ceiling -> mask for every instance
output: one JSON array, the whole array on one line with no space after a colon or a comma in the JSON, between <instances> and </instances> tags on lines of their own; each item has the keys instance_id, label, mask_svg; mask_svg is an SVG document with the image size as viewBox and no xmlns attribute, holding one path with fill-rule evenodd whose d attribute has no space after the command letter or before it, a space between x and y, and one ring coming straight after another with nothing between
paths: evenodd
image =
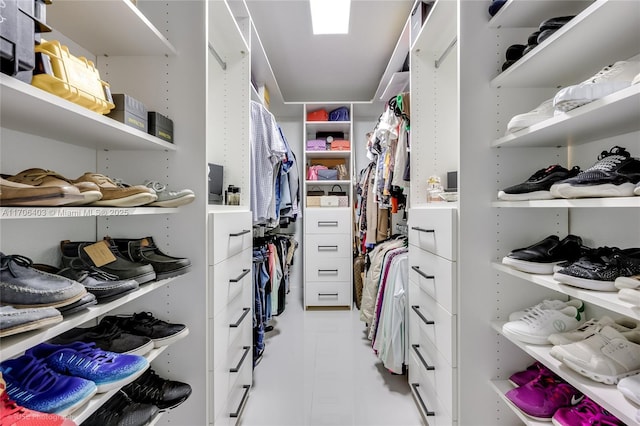
<instances>
[{"instance_id":1,"label":"ceiling","mask_svg":"<svg viewBox=\"0 0 640 426\"><path fill-rule=\"evenodd\" d=\"M245 0L272 68L284 102L368 102L373 99L411 11L414 0L351 0L350 31L348 35L313 35L308 0Z\"/></svg>"}]
</instances>

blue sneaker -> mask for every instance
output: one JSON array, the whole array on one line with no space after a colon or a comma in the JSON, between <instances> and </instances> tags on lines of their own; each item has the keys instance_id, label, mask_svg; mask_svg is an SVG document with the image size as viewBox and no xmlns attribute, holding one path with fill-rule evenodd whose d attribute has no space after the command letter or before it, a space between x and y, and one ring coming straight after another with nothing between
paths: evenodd
<instances>
[{"instance_id":1,"label":"blue sneaker","mask_svg":"<svg viewBox=\"0 0 640 426\"><path fill-rule=\"evenodd\" d=\"M50 368L59 373L80 377L93 381L97 386L97 392L101 393L124 386L139 377L148 367L149 363L145 357L137 355L125 354L120 354L99 349L94 343L74 342L69 344L61 345L42 343L28 350L26 354L44 360Z\"/></svg>"},{"instance_id":2,"label":"blue sneaker","mask_svg":"<svg viewBox=\"0 0 640 426\"><path fill-rule=\"evenodd\" d=\"M0 372L6 383L6 394L19 405L32 410L47 413L53 413L63 416L67 416L83 405L96 394L97 388L94 382L78 377L72 377L59 374L48 367L46 363L29 355L23 356L0 363Z\"/></svg>"}]
</instances>

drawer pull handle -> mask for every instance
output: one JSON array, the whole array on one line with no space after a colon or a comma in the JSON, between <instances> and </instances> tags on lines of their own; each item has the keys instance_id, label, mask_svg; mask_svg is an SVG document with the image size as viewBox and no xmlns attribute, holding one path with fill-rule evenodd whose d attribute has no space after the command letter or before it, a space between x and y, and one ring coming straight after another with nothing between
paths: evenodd
<instances>
[{"instance_id":1,"label":"drawer pull handle","mask_svg":"<svg viewBox=\"0 0 640 426\"><path fill-rule=\"evenodd\" d=\"M244 235L251 232L251 230L244 230L243 231L236 233L232 233L228 235L231 237L236 237Z\"/></svg>"},{"instance_id":2,"label":"drawer pull handle","mask_svg":"<svg viewBox=\"0 0 640 426\"><path fill-rule=\"evenodd\" d=\"M420 232L431 233L435 233L435 230L433 229L426 229L419 227L415 226L410 229L415 230Z\"/></svg>"},{"instance_id":3,"label":"drawer pull handle","mask_svg":"<svg viewBox=\"0 0 640 426\"><path fill-rule=\"evenodd\" d=\"M239 327L242 322L247 315L250 311L250 308L243 308L243 313L236 323L233 323L229 325L231 328L235 328Z\"/></svg>"},{"instance_id":4,"label":"drawer pull handle","mask_svg":"<svg viewBox=\"0 0 640 426\"><path fill-rule=\"evenodd\" d=\"M338 297L339 293L335 292L337 293L318 293L318 297Z\"/></svg>"},{"instance_id":5,"label":"drawer pull handle","mask_svg":"<svg viewBox=\"0 0 640 426\"><path fill-rule=\"evenodd\" d=\"M249 269L243 269L243 272L237 278L231 279L230 278L229 282L234 283L238 282L248 274L248 273L252 271Z\"/></svg>"},{"instance_id":6,"label":"drawer pull handle","mask_svg":"<svg viewBox=\"0 0 640 426\"><path fill-rule=\"evenodd\" d=\"M318 221L317 223L318 227L337 227L338 225L338 221Z\"/></svg>"},{"instance_id":7,"label":"drawer pull handle","mask_svg":"<svg viewBox=\"0 0 640 426\"><path fill-rule=\"evenodd\" d=\"M413 305L412 308L424 323L428 325L432 325L436 323L433 322L435 321L429 320L419 311L420 307L417 305Z\"/></svg>"},{"instance_id":8,"label":"drawer pull handle","mask_svg":"<svg viewBox=\"0 0 640 426\"><path fill-rule=\"evenodd\" d=\"M230 417L233 418L238 418L244 407L246 403L250 387L250 385L243 385L242 387L244 390L243 396L237 409L235 412L230 413Z\"/></svg>"},{"instance_id":9,"label":"drawer pull handle","mask_svg":"<svg viewBox=\"0 0 640 426\"><path fill-rule=\"evenodd\" d=\"M420 394L417 389L420 385L417 383L411 383L411 387L412 387L421 407L425 413L426 416L435 416L435 412L431 411L430 412L424 403Z\"/></svg>"},{"instance_id":10,"label":"drawer pull handle","mask_svg":"<svg viewBox=\"0 0 640 426\"><path fill-rule=\"evenodd\" d=\"M251 348L250 346L244 346L243 348L244 352L240 360L237 365L229 370L232 373L237 373L240 369L246 358Z\"/></svg>"},{"instance_id":11,"label":"drawer pull handle","mask_svg":"<svg viewBox=\"0 0 640 426\"><path fill-rule=\"evenodd\" d=\"M338 273L338 269L318 269L318 274L330 274L337 275Z\"/></svg>"},{"instance_id":12,"label":"drawer pull handle","mask_svg":"<svg viewBox=\"0 0 640 426\"><path fill-rule=\"evenodd\" d=\"M329 245L325 246L318 246L318 251L338 251L338 246L336 245Z\"/></svg>"},{"instance_id":13,"label":"drawer pull handle","mask_svg":"<svg viewBox=\"0 0 640 426\"><path fill-rule=\"evenodd\" d=\"M418 349L420 345L414 344L412 344L412 348L413 348L416 354L425 368L426 370L430 371L435 370L435 367L428 364Z\"/></svg>"},{"instance_id":14,"label":"drawer pull handle","mask_svg":"<svg viewBox=\"0 0 640 426\"><path fill-rule=\"evenodd\" d=\"M419 267L417 266L412 266L411 268L416 272L423 277L427 279L435 279L435 276L431 275L428 275L421 271Z\"/></svg>"}]
</instances>

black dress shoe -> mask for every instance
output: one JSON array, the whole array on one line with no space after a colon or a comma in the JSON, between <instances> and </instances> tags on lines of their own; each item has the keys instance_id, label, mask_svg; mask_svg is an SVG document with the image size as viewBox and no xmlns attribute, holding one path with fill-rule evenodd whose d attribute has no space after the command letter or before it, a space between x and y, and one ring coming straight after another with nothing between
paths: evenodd
<instances>
[{"instance_id":1,"label":"black dress shoe","mask_svg":"<svg viewBox=\"0 0 640 426\"><path fill-rule=\"evenodd\" d=\"M502 263L524 272L535 274L553 274L553 267L557 264L566 261L577 260L583 252L582 239L578 236L570 234L563 239L561 241L557 235L551 235L540 241L526 248L521 248L511 251L507 256L502 259Z\"/></svg>"},{"instance_id":2,"label":"black dress shoe","mask_svg":"<svg viewBox=\"0 0 640 426\"><path fill-rule=\"evenodd\" d=\"M61 242L62 262L64 267L71 267L73 261L78 258L87 265L95 266L108 273L116 276L120 280L134 280L141 284L151 281L157 278L152 265L133 262L124 258L118 251L114 244L108 240L104 240L96 242L73 242L66 240ZM100 248L103 253L110 255L112 260L105 264L97 265L89 254L92 246L103 244L106 246Z\"/></svg>"},{"instance_id":3,"label":"black dress shoe","mask_svg":"<svg viewBox=\"0 0 640 426\"><path fill-rule=\"evenodd\" d=\"M157 279L164 279L184 274L188 272L191 267L191 263L189 259L185 258L174 257L164 254L155 244L152 237L139 238L141 239L113 238L111 240L117 247L120 253L126 258L134 262L138 262L151 265L155 271Z\"/></svg>"}]
</instances>

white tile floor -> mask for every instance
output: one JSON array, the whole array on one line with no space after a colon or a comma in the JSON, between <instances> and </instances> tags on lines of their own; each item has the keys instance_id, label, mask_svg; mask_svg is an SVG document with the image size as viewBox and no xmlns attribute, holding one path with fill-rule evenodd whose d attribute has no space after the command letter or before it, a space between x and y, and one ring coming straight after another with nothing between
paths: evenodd
<instances>
[{"instance_id":1,"label":"white tile floor","mask_svg":"<svg viewBox=\"0 0 640 426\"><path fill-rule=\"evenodd\" d=\"M275 329L266 335L266 345L263 359L254 371L254 385L241 419L241 426L299 426L303 425L366 426L386 425L401 426L417 426L423 424L410 392L406 375L394 375L387 371L374 354L365 336L364 325L359 319L359 311L355 308L351 311L304 311L302 302L301 289L292 288L284 313L271 321Z\"/></svg>"}]
</instances>

